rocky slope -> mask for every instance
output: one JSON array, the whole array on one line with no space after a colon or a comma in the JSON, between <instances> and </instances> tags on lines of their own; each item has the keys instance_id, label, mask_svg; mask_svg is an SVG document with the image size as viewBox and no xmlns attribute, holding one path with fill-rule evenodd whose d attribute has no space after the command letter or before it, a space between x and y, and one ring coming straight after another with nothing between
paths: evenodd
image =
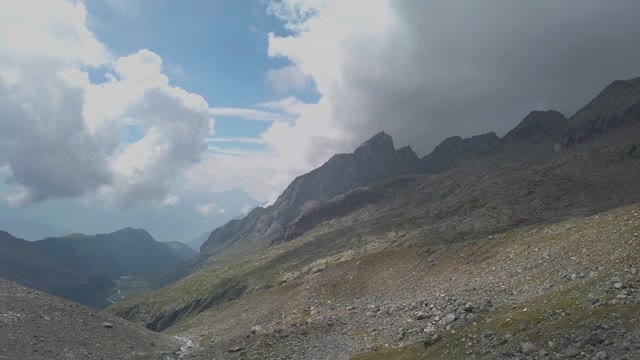
<instances>
[{"instance_id":1,"label":"rocky slope","mask_svg":"<svg viewBox=\"0 0 640 360\"><path fill-rule=\"evenodd\" d=\"M297 178L271 208L253 210L248 216L214 231L197 260L182 275L189 275L160 291L113 306L109 311L152 328L198 339L205 350L194 358L345 359L356 355L365 358L537 358L543 351L556 357L571 355L571 347L595 357L603 350L610 356L635 356L638 327L621 320L638 310L634 300L637 292L638 232L637 206L593 215L640 202L640 98L635 97L640 81L614 82L580 112L568 119L554 111L532 112L502 139L491 133L468 139L450 138L420 161L406 149L396 150L385 134L379 134L353 154L337 156L314 172ZM582 341L591 332L612 338L611 343ZM610 114L621 114L603 130L597 125ZM362 176L351 173L360 167L374 169ZM378 163L364 155L373 153L385 160ZM599 298L593 305L581 306L594 296ZM382 349L386 343L391 347L404 346L400 350ZM567 320L561 312L580 315ZM620 314L620 318L610 317L610 311ZM462 352L455 344L467 344ZM618 97L637 100L617 101Z\"/></svg>"},{"instance_id":2,"label":"rocky slope","mask_svg":"<svg viewBox=\"0 0 640 360\"><path fill-rule=\"evenodd\" d=\"M375 183L383 179L412 172L417 158L414 152L408 147L396 150L389 135L383 132L371 138L351 154L339 154L334 156L322 166L309 173L296 178L287 188L274 204L266 208L256 208L242 219L232 221L226 225L213 231L208 239L201 247L202 258L244 252L263 248L282 239L285 229L295 218L309 209L326 202L339 195L353 189Z\"/></svg>"},{"instance_id":3,"label":"rocky slope","mask_svg":"<svg viewBox=\"0 0 640 360\"><path fill-rule=\"evenodd\" d=\"M352 153L336 155L321 167L294 180L273 205L267 208L257 208L243 219L233 221L213 231L201 248L201 255L194 263L193 269L201 268L203 264L228 255L258 250L287 238L287 229L296 218L330 201L335 197L360 187L371 185L383 180L407 174L436 174L452 169L463 167L469 162L480 161L486 171L492 171L491 167L501 163L511 165L537 159L553 159L553 154L573 145L589 140L597 141L600 137L618 132L625 126L635 127L640 121L640 78L626 81L616 81L603 90L597 97L569 119L557 111L533 111L512 130L501 139L494 132L465 139L454 137L448 138L422 159L418 159L409 147L395 150L392 139L385 133L377 134ZM627 150L630 156L638 156L640 151L632 139Z\"/></svg>"},{"instance_id":4,"label":"rocky slope","mask_svg":"<svg viewBox=\"0 0 640 360\"><path fill-rule=\"evenodd\" d=\"M284 244L239 260L237 264L196 274L187 280L195 288L164 289L145 304L169 307L176 301L190 301L196 287L206 287L205 294L221 291L243 283L247 288L232 301L220 301L204 312L182 319L165 332L197 340L204 349L188 359L527 359L605 356L616 359L635 359L640 353L640 324L636 321L640 305L640 206L636 205L585 218L579 217L556 224L528 226L462 243L427 246L420 231L369 235L367 239L349 239L360 246L328 254L321 247L321 242L338 241L329 229L320 230L315 236Z\"/></svg>"},{"instance_id":5,"label":"rocky slope","mask_svg":"<svg viewBox=\"0 0 640 360\"><path fill-rule=\"evenodd\" d=\"M27 359L32 360L73 359L118 359L159 360L173 359L181 344L177 339L156 333L118 318L100 313L75 303L63 300L41 292L25 288L12 282L0 280L0 355L0 359L5 360Z\"/></svg>"}]
</instances>

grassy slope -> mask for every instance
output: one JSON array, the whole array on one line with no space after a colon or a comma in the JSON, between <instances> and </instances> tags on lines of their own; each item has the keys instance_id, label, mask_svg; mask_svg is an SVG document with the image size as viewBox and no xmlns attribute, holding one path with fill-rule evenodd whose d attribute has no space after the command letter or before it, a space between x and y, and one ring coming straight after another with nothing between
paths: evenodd
<instances>
[{"instance_id":1,"label":"grassy slope","mask_svg":"<svg viewBox=\"0 0 640 360\"><path fill-rule=\"evenodd\" d=\"M471 324L466 324L443 336L442 340L427 348L421 343L399 347L384 347L354 356L353 360L376 360L380 359L397 360L492 358L492 354L481 352L488 347L481 339L483 333L494 332L499 336L507 333L514 334L514 341L496 344L503 351L516 353L520 342L531 341L549 349L547 344L572 333L587 332L597 324L615 322L618 329L640 332L638 317L640 306L631 304L594 307L590 305L589 299L594 297L605 300L612 300L614 295L606 292L604 285L613 274L619 276L622 282L635 282L638 276L630 272L630 266L640 264L640 224L639 207L635 205L587 218L544 227L530 227L509 232L497 241L486 243L485 249L495 249L511 257L525 247L537 251L561 249L565 256L556 260L558 264L571 267L570 263L584 263L603 270L592 272L584 281L566 281L556 290L541 293L514 304L504 305ZM532 285L551 279L547 266L525 277ZM504 293L518 292L518 285L505 287ZM570 231L556 231L563 228ZM495 257L488 255L487 260Z\"/></svg>"},{"instance_id":2,"label":"grassy slope","mask_svg":"<svg viewBox=\"0 0 640 360\"><path fill-rule=\"evenodd\" d=\"M210 297L231 282L248 285L246 291L238 299L180 319L167 331L171 333L187 332L191 337L200 337L204 343L221 347L245 336L251 326L258 324L270 327L299 323L315 316L348 316L339 308L331 313L325 304L350 304L356 299L368 298L383 301L408 301L421 298L434 299L443 294L478 301L491 297L498 305L498 309L472 324L464 324L433 347L425 350L421 344L396 348L381 348L377 351L359 355L358 359L467 358L482 348L478 335L490 330L500 333L514 332L516 340L527 339L542 343L568 331L576 330L613 313L624 315L640 310L634 305L593 308L587 305L587 296L607 297L601 285L615 273L631 276L624 270L639 263L640 205L635 205L590 217L571 220L556 224L524 227L490 238L439 248L426 248L412 232L404 235L390 233L372 237L344 234L339 242L331 231L312 233L301 241L285 244L235 262L210 268L159 292L118 305L110 311L117 311L131 304L142 304L138 320L174 309L202 297ZM361 348L382 346L387 342L373 337L363 337L356 340ZM590 277L571 281L562 277L568 273L595 273ZM549 319L555 310L569 312L572 316ZM356 253L349 249L355 244L348 245L350 237L362 242ZM312 275L314 267L326 263L326 270ZM394 326L409 328L424 325L404 322ZM517 331L522 323L535 330ZM281 279L294 274L285 286L281 284ZM626 322L623 326L638 327L637 322ZM517 346L520 341L511 341L505 348Z\"/></svg>"}]
</instances>

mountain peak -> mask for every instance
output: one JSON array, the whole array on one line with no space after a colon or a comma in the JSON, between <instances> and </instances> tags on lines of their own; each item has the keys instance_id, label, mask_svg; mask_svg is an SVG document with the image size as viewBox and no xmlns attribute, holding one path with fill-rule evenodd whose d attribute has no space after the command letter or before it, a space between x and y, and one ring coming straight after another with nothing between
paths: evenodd
<instances>
[{"instance_id":1,"label":"mountain peak","mask_svg":"<svg viewBox=\"0 0 640 360\"><path fill-rule=\"evenodd\" d=\"M365 142L355 150L354 154L365 153L390 153L395 151L395 149L392 137L383 131L378 133Z\"/></svg>"},{"instance_id":2,"label":"mountain peak","mask_svg":"<svg viewBox=\"0 0 640 360\"><path fill-rule=\"evenodd\" d=\"M444 170L457 160L463 157L471 155L483 155L491 152L496 146L500 139L494 132L473 136L469 138L463 138L459 136L455 136L447 138L443 142L436 146L432 152L420 160L418 167L418 172L422 173L431 174L440 172Z\"/></svg>"},{"instance_id":3,"label":"mountain peak","mask_svg":"<svg viewBox=\"0 0 640 360\"><path fill-rule=\"evenodd\" d=\"M563 114L555 110L539 111L536 110L531 112L512 130L504 137L504 141L508 142L523 141L521 140L537 141L545 139L549 139L553 140L554 137L559 137L567 128L568 121Z\"/></svg>"},{"instance_id":4,"label":"mountain peak","mask_svg":"<svg viewBox=\"0 0 640 360\"><path fill-rule=\"evenodd\" d=\"M623 125L640 119L640 77L628 80L622 80L614 81L598 94L594 99L581 109L569 119L569 131L565 139L566 143L580 142L594 136L603 135Z\"/></svg>"}]
</instances>

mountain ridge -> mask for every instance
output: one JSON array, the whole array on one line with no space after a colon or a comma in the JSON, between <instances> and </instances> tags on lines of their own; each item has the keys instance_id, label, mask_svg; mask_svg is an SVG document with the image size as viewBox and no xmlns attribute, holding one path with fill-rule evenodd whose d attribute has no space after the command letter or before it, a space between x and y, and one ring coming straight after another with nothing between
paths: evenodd
<instances>
[{"instance_id":1,"label":"mountain ridge","mask_svg":"<svg viewBox=\"0 0 640 360\"><path fill-rule=\"evenodd\" d=\"M179 249L174 249L168 244L158 242L147 232L141 229L125 228L106 234L87 235L75 233L60 237L51 237L36 241L28 241L17 238L4 231L0 231L0 277L40 290L94 307L108 306L107 295L113 289L113 280L125 275L143 275L168 269L189 258Z\"/></svg>"},{"instance_id":2,"label":"mountain ridge","mask_svg":"<svg viewBox=\"0 0 640 360\"><path fill-rule=\"evenodd\" d=\"M312 209L354 189L396 176L412 174L435 175L472 159L478 161L491 156L511 157L517 159L547 157L579 143L578 139L603 135L603 127L612 132L625 125L640 122L640 77L625 81L614 81L591 101L569 119L556 110L532 111L526 116L510 131L501 138L493 132L466 138L455 136L445 139L430 153L419 159L409 146L395 150L392 137L383 131L376 134L349 154L336 154L322 165L306 174L296 177L272 205L266 208L258 208L241 220L230 222L214 230L201 248L196 264L208 263L212 258L259 249L281 241L291 236L290 228L296 219ZM370 167L371 174L364 174L360 178L348 171L359 171L358 163ZM610 114L616 114L617 121L604 120L607 125L603 125L603 119L609 119ZM605 106L612 97L623 99ZM631 154L640 153L640 149L628 149Z\"/></svg>"}]
</instances>

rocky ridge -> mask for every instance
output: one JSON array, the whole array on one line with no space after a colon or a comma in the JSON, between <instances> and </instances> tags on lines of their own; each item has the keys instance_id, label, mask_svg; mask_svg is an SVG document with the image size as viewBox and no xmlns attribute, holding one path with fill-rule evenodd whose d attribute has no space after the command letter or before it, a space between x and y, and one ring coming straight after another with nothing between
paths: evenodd
<instances>
[{"instance_id":1,"label":"rocky ridge","mask_svg":"<svg viewBox=\"0 0 640 360\"><path fill-rule=\"evenodd\" d=\"M637 103L626 101L606 108L627 116L604 133L595 129L580 141L568 141L576 124L586 122L584 115L568 119L556 112L533 112L503 138L489 134L470 139L451 138L424 160L413 159L410 171L403 164L396 176L377 167L373 173L379 178L358 187L343 186L339 195L323 199L305 191L306 175L297 178L281 197L280 204L306 204L285 216L273 209L255 209L245 222L233 222L211 234L217 239L231 239L231 244L260 242L261 250L247 248L225 258L201 256L201 269L161 291L111 307L110 312L141 323L152 329L200 340L204 350L193 358L287 358L294 359L399 358L537 358L541 356L561 357L574 345L564 333L583 340L589 331L616 339L608 345L585 343L578 350L590 356L634 356L638 328L623 320L637 309L634 300L637 293L637 207L610 210L640 202L639 123L633 116ZM391 151L383 133L374 140L394 160L400 150ZM324 165L309 178L315 187L327 179ZM597 123L603 115L587 105L591 120ZM620 318L608 317L610 306L619 306ZM356 153L342 156L352 166ZM297 194L314 201L295 203ZM273 215L285 220L273 228ZM561 313L581 315L568 319ZM265 229L276 229L266 238ZM421 169L417 164L431 163ZM561 344L557 349L547 343Z\"/></svg>"}]
</instances>

